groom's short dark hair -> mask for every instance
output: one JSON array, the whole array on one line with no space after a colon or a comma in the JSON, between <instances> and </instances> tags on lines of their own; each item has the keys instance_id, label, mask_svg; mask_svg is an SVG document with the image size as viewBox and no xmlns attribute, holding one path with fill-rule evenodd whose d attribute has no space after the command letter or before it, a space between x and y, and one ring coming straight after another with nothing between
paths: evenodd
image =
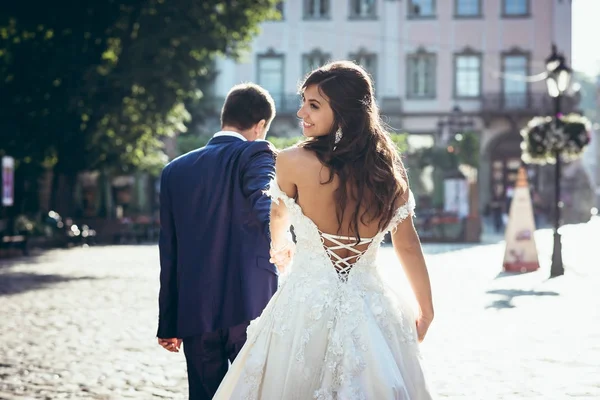
<instances>
[{"instance_id":1,"label":"groom's short dark hair","mask_svg":"<svg viewBox=\"0 0 600 400\"><path fill-rule=\"evenodd\" d=\"M225 100L221 113L221 126L231 126L243 130L249 129L263 119L266 121L267 126L270 124L276 113L274 101L268 91L258 85L251 83L245 83L234 86L229 92Z\"/></svg>"}]
</instances>

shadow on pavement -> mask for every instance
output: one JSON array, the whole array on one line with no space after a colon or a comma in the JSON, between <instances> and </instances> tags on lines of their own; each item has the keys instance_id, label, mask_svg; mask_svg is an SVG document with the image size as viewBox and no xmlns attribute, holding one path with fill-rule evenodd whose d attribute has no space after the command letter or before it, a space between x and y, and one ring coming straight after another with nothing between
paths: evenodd
<instances>
[{"instance_id":1,"label":"shadow on pavement","mask_svg":"<svg viewBox=\"0 0 600 400\"><path fill-rule=\"evenodd\" d=\"M0 256L0 270L5 268L9 268L16 265L31 264L36 264L44 262L43 259L47 251L40 249L31 249L28 255L23 255L20 253L14 253L8 255L4 253Z\"/></svg>"},{"instance_id":2,"label":"shadow on pavement","mask_svg":"<svg viewBox=\"0 0 600 400\"><path fill-rule=\"evenodd\" d=\"M79 280L83 280L98 279L94 277L71 277L51 274L47 275L43 275L32 273L17 272L13 273L9 272L9 273L0 274L0 296L8 296L22 293L33 290L43 289L54 284Z\"/></svg>"},{"instance_id":3,"label":"shadow on pavement","mask_svg":"<svg viewBox=\"0 0 600 400\"><path fill-rule=\"evenodd\" d=\"M512 272L502 271L498 273L494 279L499 279L503 278L508 277L520 276L529 274L537 271L516 272Z\"/></svg>"},{"instance_id":4,"label":"shadow on pavement","mask_svg":"<svg viewBox=\"0 0 600 400\"><path fill-rule=\"evenodd\" d=\"M522 296L558 296L559 293L552 291L518 290L520 289L499 289L495 290L491 290L486 292L488 294L492 294L501 295L505 297L504 299L495 300L484 308L488 309L492 308L499 309L514 308L515 306L512 302L514 298Z\"/></svg>"}]
</instances>

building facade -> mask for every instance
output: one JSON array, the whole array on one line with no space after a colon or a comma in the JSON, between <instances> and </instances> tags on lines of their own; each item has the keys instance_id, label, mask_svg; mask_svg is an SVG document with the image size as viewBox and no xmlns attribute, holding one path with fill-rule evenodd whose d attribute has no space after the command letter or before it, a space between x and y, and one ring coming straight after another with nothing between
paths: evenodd
<instances>
[{"instance_id":1,"label":"building facade","mask_svg":"<svg viewBox=\"0 0 600 400\"><path fill-rule=\"evenodd\" d=\"M374 79L378 103L387 123L397 131L410 133L411 142L416 146L442 142L456 133L439 122L459 113L461 119L468 119L472 130L480 136L480 164L478 172L479 204L481 209L494 198L504 199L514 183L520 162L520 129L532 116L552 114L553 110L542 74L553 42L569 61L571 53L571 1L567 0L288 0L279 4L282 20L264 22L247 55L238 62L226 59L218 60L219 73L214 90L216 98L223 98L232 85L246 81L256 82L268 89L276 100L278 111L270 134L289 136L300 134L296 114L299 104L298 85L310 70L330 60L351 59L364 66ZM540 185L535 168L530 168L531 181ZM573 107L566 100L565 108Z\"/></svg>"}]
</instances>

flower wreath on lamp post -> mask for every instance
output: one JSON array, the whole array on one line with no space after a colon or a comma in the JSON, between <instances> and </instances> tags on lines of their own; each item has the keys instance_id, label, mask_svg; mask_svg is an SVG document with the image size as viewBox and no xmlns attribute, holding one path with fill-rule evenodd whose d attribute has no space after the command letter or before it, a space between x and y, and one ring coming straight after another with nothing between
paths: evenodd
<instances>
[{"instance_id":1,"label":"flower wreath on lamp post","mask_svg":"<svg viewBox=\"0 0 600 400\"><path fill-rule=\"evenodd\" d=\"M526 164L554 164L556 161L557 154L561 157L562 161L569 162L579 159L586 147L590 142L591 123L586 117L576 114L570 114L559 118L545 117L534 117L521 132L523 139L521 143L522 159Z\"/></svg>"}]
</instances>

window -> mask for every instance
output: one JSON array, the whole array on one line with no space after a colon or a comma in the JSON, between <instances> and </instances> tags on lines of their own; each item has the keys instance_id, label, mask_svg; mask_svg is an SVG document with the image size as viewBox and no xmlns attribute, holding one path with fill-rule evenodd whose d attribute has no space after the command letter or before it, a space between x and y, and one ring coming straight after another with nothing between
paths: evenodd
<instances>
[{"instance_id":1,"label":"window","mask_svg":"<svg viewBox=\"0 0 600 400\"><path fill-rule=\"evenodd\" d=\"M258 57L258 84L268 90L273 98L276 104L281 104L283 98L284 70L284 60L283 56L275 55L264 55Z\"/></svg>"},{"instance_id":2,"label":"window","mask_svg":"<svg viewBox=\"0 0 600 400\"><path fill-rule=\"evenodd\" d=\"M529 14L529 0L503 0L503 16L525 16Z\"/></svg>"},{"instance_id":3,"label":"window","mask_svg":"<svg viewBox=\"0 0 600 400\"><path fill-rule=\"evenodd\" d=\"M435 0L408 0L408 14L409 18L430 18L435 16Z\"/></svg>"},{"instance_id":4,"label":"window","mask_svg":"<svg viewBox=\"0 0 600 400\"><path fill-rule=\"evenodd\" d=\"M481 94L481 56L474 54L464 54L455 56L455 97L464 97L468 98L479 97Z\"/></svg>"},{"instance_id":5,"label":"window","mask_svg":"<svg viewBox=\"0 0 600 400\"><path fill-rule=\"evenodd\" d=\"M307 19L324 19L329 18L330 14L330 0L304 0L304 17Z\"/></svg>"},{"instance_id":6,"label":"window","mask_svg":"<svg viewBox=\"0 0 600 400\"><path fill-rule=\"evenodd\" d=\"M356 18L372 18L376 16L375 11L375 0L350 0L350 13L351 17Z\"/></svg>"},{"instance_id":7,"label":"window","mask_svg":"<svg viewBox=\"0 0 600 400\"><path fill-rule=\"evenodd\" d=\"M328 62L331 58L330 54L325 54L318 50L316 50L308 54L304 54L302 57L302 70L304 74L307 74L313 70L322 66Z\"/></svg>"},{"instance_id":8,"label":"window","mask_svg":"<svg viewBox=\"0 0 600 400\"><path fill-rule=\"evenodd\" d=\"M502 69L504 74L503 83L503 92L504 106L505 108L514 109L522 108L527 105L528 87L526 79L525 79L528 74L528 57L525 55L516 55L504 55L502 61Z\"/></svg>"},{"instance_id":9,"label":"window","mask_svg":"<svg viewBox=\"0 0 600 400\"><path fill-rule=\"evenodd\" d=\"M412 98L435 98L436 92L436 55L421 51L407 56L407 80L406 84L407 90L407 97Z\"/></svg>"},{"instance_id":10,"label":"window","mask_svg":"<svg viewBox=\"0 0 600 400\"><path fill-rule=\"evenodd\" d=\"M360 51L355 54L350 54L350 59L359 65L361 65L371 76L375 87L375 82L377 66L377 58L375 54L368 53L364 51Z\"/></svg>"},{"instance_id":11,"label":"window","mask_svg":"<svg viewBox=\"0 0 600 400\"><path fill-rule=\"evenodd\" d=\"M455 15L458 17L477 17L481 16L481 0L456 0L455 5Z\"/></svg>"}]
</instances>

